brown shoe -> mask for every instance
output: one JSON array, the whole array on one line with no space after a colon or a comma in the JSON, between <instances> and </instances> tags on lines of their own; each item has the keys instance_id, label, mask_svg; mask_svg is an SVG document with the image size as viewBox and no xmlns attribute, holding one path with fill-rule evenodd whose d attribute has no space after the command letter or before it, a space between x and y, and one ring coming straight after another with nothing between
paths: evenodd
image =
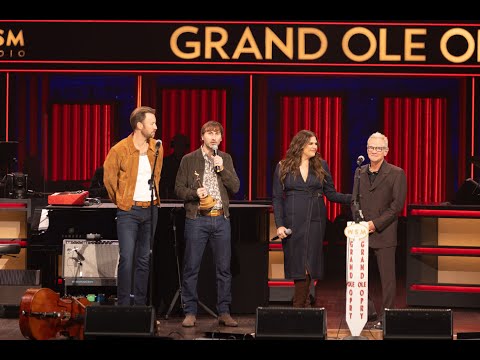
<instances>
[{"instance_id":1,"label":"brown shoe","mask_svg":"<svg viewBox=\"0 0 480 360\"><path fill-rule=\"evenodd\" d=\"M196 322L196 316L192 314L187 314L185 318L182 323L182 326L185 327L194 327Z\"/></svg>"},{"instance_id":2,"label":"brown shoe","mask_svg":"<svg viewBox=\"0 0 480 360\"><path fill-rule=\"evenodd\" d=\"M222 315L221 313L218 319L220 325L222 325L232 327L236 327L238 326L238 322L233 319L229 313L223 313Z\"/></svg>"}]
</instances>

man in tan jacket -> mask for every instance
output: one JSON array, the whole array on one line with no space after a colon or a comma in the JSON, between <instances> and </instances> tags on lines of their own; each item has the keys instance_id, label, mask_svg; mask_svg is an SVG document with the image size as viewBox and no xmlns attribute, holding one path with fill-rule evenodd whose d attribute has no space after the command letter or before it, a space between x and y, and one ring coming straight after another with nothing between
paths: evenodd
<instances>
[{"instance_id":1,"label":"man in tan jacket","mask_svg":"<svg viewBox=\"0 0 480 360\"><path fill-rule=\"evenodd\" d=\"M157 129L155 113L155 109L146 106L142 106L133 110L130 117L130 122L133 132L111 148L104 162L104 183L110 199L117 205L117 232L120 254L117 278L117 305L146 305L150 264L150 252L157 221L159 204L158 189L163 159L163 148L160 140L155 140L154 136ZM154 175L153 188L149 187L154 169ZM152 211L151 206L156 206Z\"/></svg>"}]
</instances>

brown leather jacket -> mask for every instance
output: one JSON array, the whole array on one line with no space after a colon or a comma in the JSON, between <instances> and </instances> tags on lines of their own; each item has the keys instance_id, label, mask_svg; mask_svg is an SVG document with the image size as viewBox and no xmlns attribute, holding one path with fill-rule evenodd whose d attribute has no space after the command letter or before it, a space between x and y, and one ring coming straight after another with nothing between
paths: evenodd
<instances>
[{"instance_id":1,"label":"brown leather jacket","mask_svg":"<svg viewBox=\"0 0 480 360\"><path fill-rule=\"evenodd\" d=\"M127 211L131 209L137 179L138 167L140 152L135 147L133 140L133 133L127 137L120 141L111 148L104 162L104 183L110 199L121 209ZM157 198L159 198L158 193L158 188L163 161L163 146L160 146L154 174L155 192ZM151 168L153 169L155 158L155 148L156 140L151 138L149 141L149 147L147 153L150 163Z\"/></svg>"}]
</instances>

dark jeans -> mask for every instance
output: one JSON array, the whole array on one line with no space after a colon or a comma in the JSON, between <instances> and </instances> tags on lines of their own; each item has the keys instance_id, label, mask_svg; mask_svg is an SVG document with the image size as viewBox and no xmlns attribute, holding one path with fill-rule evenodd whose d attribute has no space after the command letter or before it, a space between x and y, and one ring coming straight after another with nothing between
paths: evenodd
<instances>
[{"instance_id":1,"label":"dark jeans","mask_svg":"<svg viewBox=\"0 0 480 360\"><path fill-rule=\"evenodd\" d=\"M217 311L220 314L230 312L231 296L231 282L232 278L230 269L231 261L231 231L230 220L222 216L211 217L209 216L199 216L194 219L186 218L184 235L185 241L185 249L182 288L182 298L184 305L184 310L185 314L197 314L197 307L198 297L197 288L198 276L206 244L209 243L212 250L216 271Z\"/></svg>"},{"instance_id":2,"label":"dark jeans","mask_svg":"<svg viewBox=\"0 0 480 360\"><path fill-rule=\"evenodd\" d=\"M158 217L158 207L153 208L153 224L151 218L151 208L145 208L133 206L130 211L117 210L117 232L119 243L119 250L120 254L118 267L117 282L117 305L146 305L148 288L151 241L153 242L151 234L154 235ZM153 233L151 227L152 223L153 225Z\"/></svg>"}]
</instances>

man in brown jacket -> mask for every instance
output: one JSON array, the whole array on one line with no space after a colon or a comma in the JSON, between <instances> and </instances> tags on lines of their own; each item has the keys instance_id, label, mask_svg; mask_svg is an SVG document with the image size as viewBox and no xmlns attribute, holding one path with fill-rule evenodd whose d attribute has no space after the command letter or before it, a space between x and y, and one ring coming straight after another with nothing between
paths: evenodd
<instances>
[{"instance_id":1,"label":"man in brown jacket","mask_svg":"<svg viewBox=\"0 0 480 360\"><path fill-rule=\"evenodd\" d=\"M393 308L396 292L395 254L397 243L397 237L398 217L403 209L405 203L407 188L405 170L386 162L385 157L389 150L387 137L378 132L371 134L367 142L367 153L371 164L364 165L358 170L359 174L355 177L352 198L352 214L356 218L358 209L353 202L358 199L360 208L363 215L364 221L368 222L369 232L369 247L373 249L378 265L382 289L382 305L377 323L373 326L378 329L383 329L383 317L385 308Z\"/></svg>"},{"instance_id":2,"label":"man in brown jacket","mask_svg":"<svg viewBox=\"0 0 480 360\"><path fill-rule=\"evenodd\" d=\"M104 183L110 199L117 205L117 232L120 254L117 277L117 305L146 305L150 264L150 251L157 222L159 201L158 188L163 159L163 148L160 140L155 140L154 136L157 129L155 113L155 109L144 106L134 109L130 117L130 122L133 132L127 137L120 141L111 148L104 162ZM150 185L153 169L154 175L153 188ZM153 189L153 204L151 202ZM151 206L155 206L152 212Z\"/></svg>"},{"instance_id":3,"label":"man in brown jacket","mask_svg":"<svg viewBox=\"0 0 480 360\"><path fill-rule=\"evenodd\" d=\"M213 251L216 273L217 304L218 320L220 325L236 327L238 323L230 316L231 292L231 285L232 277L230 269L231 263L231 231L229 207L229 198L240 189L240 181L234 168L232 159L230 155L218 150L224 133L223 126L217 121L208 121L201 128L201 138L203 142L201 147L183 157L176 177L175 192L179 199L183 199L186 215L184 235L185 241L185 249L182 288L181 296L184 310L186 316L182 324L185 328L195 326L198 301L197 287L198 275L205 247L208 243ZM206 199L209 195L214 201L211 208L205 209L200 208L201 199Z\"/></svg>"}]
</instances>

